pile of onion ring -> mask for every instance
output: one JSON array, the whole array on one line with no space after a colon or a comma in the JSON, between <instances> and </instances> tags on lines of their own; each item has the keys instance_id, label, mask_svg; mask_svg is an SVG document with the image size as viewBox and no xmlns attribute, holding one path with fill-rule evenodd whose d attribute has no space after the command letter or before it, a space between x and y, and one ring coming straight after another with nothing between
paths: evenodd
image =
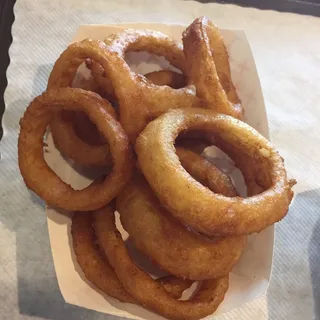
<instances>
[{"instance_id":1,"label":"pile of onion ring","mask_svg":"<svg viewBox=\"0 0 320 320\"><path fill-rule=\"evenodd\" d=\"M71 232L73 250L78 264L87 280L103 293L122 302L140 305L169 319L199 319L214 313L223 300L229 285L229 275L245 249L248 235L261 231L282 219L287 213L293 194L294 180L288 180L283 160L271 143L243 121L243 107L232 82L228 53L219 29L206 17L200 17L185 29L181 44L162 33L150 30L125 30L110 36L103 41L87 39L71 44L57 60L50 75L46 91L31 102L21 119L18 143L18 158L21 174L27 186L50 205L73 212ZM94 168L102 174L86 188L78 191L61 179L46 163L44 155L46 144L43 139L48 129L51 133L55 146L62 155L83 168ZM179 71L159 70L143 75L134 72L124 58L128 51L145 51L165 58ZM204 149L213 145L227 154L242 173L247 189L247 196L241 198L229 176L203 155ZM115 210L119 213L121 223L135 247L139 250L167 275L155 279L138 265L129 253L115 222ZM183 293L197 282L198 289L189 299L182 299ZM86 78L79 76L78 66L86 68L90 75Z\"/></svg>"}]
</instances>

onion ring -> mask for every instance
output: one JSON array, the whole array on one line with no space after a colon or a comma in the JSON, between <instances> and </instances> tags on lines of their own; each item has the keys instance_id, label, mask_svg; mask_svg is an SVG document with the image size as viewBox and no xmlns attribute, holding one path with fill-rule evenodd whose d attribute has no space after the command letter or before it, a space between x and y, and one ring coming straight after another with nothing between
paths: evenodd
<instances>
[{"instance_id":1,"label":"onion ring","mask_svg":"<svg viewBox=\"0 0 320 320\"><path fill-rule=\"evenodd\" d=\"M139 304L123 287L119 281L114 271L107 260L101 252L96 242L96 238L92 224L93 222L93 217L91 211L84 214L74 214L72 220L71 231L73 247L76 258L79 265L88 281L89 281L106 294L123 302ZM174 299L179 299L184 291L190 287L193 281L180 279L170 275L156 279Z\"/></svg>"},{"instance_id":2,"label":"onion ring","mask_svg":"<svg viewBox=\"0 0 320 320\"><path fill-rule=\"evenodd\" d=\"M105 143L99 134L95 125L90 121L85 113L81 112L69 112L65 111L56 114L52 119L50 124L51 130L54 140L56 146L63 154L77 163L87 166L109 166L112 162L111 156L108 144ZM158 85L167 85L171 87L177 87L182 86L185 81L183 75L177 73L169 70L162 70L160 71L152 72L145 75L146 79L150 78L152 82ZM113 96L111 81L103 76L94 74L94 77L100 78L100 81L105 81L103 88L109 88L108 95ZM116 113L110 104L106 100L105 104L108 111L116 117ZM101 66L99 72L104 72ZM97 65L95 62L91 65Z\"/></svg>"},{"instance_id":3,"label":"onion ring","mask_svg":"<svg viewBox=\"0 0 320 320\"><path fill-rule=\"evenodd\" d=\"M110 49L119 55L125 62L125 54L130 51L146 51L153 54L164 57L175 67L179 69L184 73L186 72L186 67L184 55L181 44L174 41L163 33L150 30L136 30L128 29L114 35L106 40ZM144 80L146 79L135 73L136 77L140 78L139 82L145 84L141 96L143 100L135 111L139 114L139 118L144 119L139 127L138 120L134 126L140 129L134 128L132 131L136 133L131 141L135 141L135 139L147 124L151 120L170 109L194 107L199 106L201 102L195 95L194 90L194 86L190 84L184 88L178 89L173 89L167 86L158 86ZM120 107L121 122L129 136L131 131L129 128L133 126L132 117L138 118L134 112L134 108L124 108L122 115L121 104Z\"/></svg>"},{"instance_id":4,"label":"onion ring","mask_svg":"<svg viewBox=\"0 0 320 320\"><path fill-rule=\"evenodd\" d=\"M107 206L94 212L94 225L99 243L100 247L106 255L118 278L126 290L145 307L162 315L170 319L183 320L199 319L211 314L214 312L223 300L229 284L228 277L214 280L205 280L200 289L191 300L185 301L181 301L173 299L162 286L155 281L146 273L135 265L128 253L121 236L115 225L113 207Z\"/></svg>"},{"instance_id":5,"label":"onion ring","mask_svg":"<svg viewBox=\"0 0 320 320\"><path fill-rule=\"evenodd\" d=\"M175 145L178 148L182 148L193 151L194 153L199 154L203 153L206 148L212 145L213 144L208 144L205 140L199 137L193 138L195 137L184 136L180 136L176 138Z\"/></svg>"},{"instance_id":6,"label":"onion ring","mask_svg":"<svg viewBox=\"0 0 320 320\"><path fill-rule=\"evenodd\" d=\"M188 67L186 70L189 77L195 84L198 97L204 101L205 106L218 112L236 117L242 120L242 115L243 111L238 97L232 82L228 54L223 39L217 27L215 27L208 17L202 17L195 20L183 33L183 48L185 55L186 63Z\"/></svg>"},{"instance_id":7,"label":"onion ring","mask_svg":"<svg viewBox=\"0 0 320 320\"><path fill-rule=\"evenodd\" d=\"M191 85L180 89L173 89L167 86L157 86L148 81L142 76L131 71L124 59L125 52L129 50L146 50L156 54L163 55L174 65L183 68L184 64L184 56L181 46L160 32L131 30L120 34L108 45L98 40L91 40L87 39L70 45L60 56L56 62L50 75L48 83L48 89L70 86L78 68L81 63L88 58L95 61L101 65L110 79L117 99L119 104L120 116L120 122L131 141L135 141L136 138L149 121L171 108L183 108L199 106L200 101L195 95Z\"/></svg>"},{"instance_id":8,"label":"onion ring","mask_svg":"<svg viewBox=\"0 0 320 320\"><path fill-rule=\"evenodd\" d=\"M73 121L75 128L77 134L81 139L90 144L99 145L103 144L103 142L97 131L95 126L88 118L84 113L80 113L76 113L74 121ZM159 70L161 71L156 71L145 74L146 79L150 81L154 84L158 86L163 86L165 85L177 89L184 87L186 84L186 80L184 76L176 72L169 70ZM102 95L103 96L108 95L112 101L116 100L110 79L108 79L102 67L98 64L94 62L89 63L87 62L88 65L93 74L94 79L96 79L100 86L93 92L98 92L101 96L100 92L102 91L101 87L109 89L107 93ZM64 136L65 140L68 136L68 133L64 131Z\"/></svg>"},{"instance_id":9,"label":"onion ring","mask_svg":"<svg viewBox=\"0 0 320 320\"><path fill-rule=\"evenodd\" d=\"M214 145L219 148L225 153L229 155L232 159L236 168L237 168L241 171L246 183L247 191L247 195L250 196L263 192L264 188L268 188L267 184L268 182L264 181L264 177L259 177L259 164L252 158L246 155L241 155L238 149L233 146L225 144L218 138L206 133L196 132L188 132L181 137L179 136L176 142L176 150L178 155L178 149L190 149L194 153L201 154L205 148ZM183 166L190 174L203 184L206 185L206 180L208 188L216 193L220 193L216 190L214 185L209 185L210 181L206 178L205 173L203 177L207 179L202 181L200 176L196 177L197 172L201 172L201 169L193 170L194 171L188 170L188 166L192 166L195 161L191 162L191 157L186 157L186 159L190 160L190 164L182 162L183 155L179 155L179 158ZM294 178L288 181L290 188L292 188L297 182ZM289 199L292 200L294 194L293 189L289 189Z\"/></svg>"},{"instance_id":10,"label":"onion ring","mask_svg":"<svg viewBox=\"0 0 320 320\"><path fill-rule=\"evenodd\" d=\"M87 166L107 166L112 164L112 160L108 144L103 147L104 142L95 125L90 121L88 117L84 112L63 111L53 116L50 124L52 135L56 146L65 156L79 164ZM90 91L95 92L102 96L103 93L98 84L93 77L88 78L78 77L77 82L77 87ZM116 117L116 113L109 103L106 100L105 104L108 111ZM94 144L94 148L90 146Z\"/></svg>"},{"instance_id":11,"label":"onion ring","mask_svg":"<svg viewBox=\"0 0 320 320\"><path fill-rule=\"evenodd\" d=\"M72 119L65 120L66 112L56 112L53 116L50 125L53 139L56 146L60 152L77 163L88 166L106 166L112 164L112 159L109 146L107 143L94 145L88 143L79 137L75 130L74 122L78 120L78 122L83 113L70 112L66 114ZM116 119L116 115L114 109L107 100L99 98L98 103L110 114ZM95 108L95 101L93 98L91 107ZM86 118L82 117L82 124ZM88 127L88 122L83 124Z\"/></svg>"},{"instance_id":12,"label":"onion ring","mask_svg":"<svg viewBox=\"0 0 320 320\"><path fill-rule=\"evenodd\" d=\"M143 76L153 84L158 86L162 86L166 85L174 89L179 89L185 87L187 83L184 75L178 73L170 70L161 70L157 71L154 71L146 74ZM113 98L111 99L116 99L111 80L108 77L105 71L102 66L94 61L87 59L86 64L88 68L91 72L93 77L100 87L106 90L107 95Z\"/></svg>"},{"instance_id":13,"label":"onion ring","mask_svg":"<svg viewBox=\"0 0 320 320\"><path fill-rule=\"evenodd\" d=\"M144 76L155 85L160 86L168 86L174 89L180 89L186 86L187 85L186 80L186 78L182 74L169 70L158 70L160 71L156 71L145 74Z\"/></svg>"},{"instance_id":14,"label":"onion ring","mask_svg":"<svg viewBox=\"0 0 320 320\"><path fill-rule=\"evenodd\" d=\"M117 210L120 214L120 218L124 229L128 232L136 247L143 252L159 265L163 269L169 273L176 276L194 280L201 280L219 278L228 275L231 270L240 257L246 244L246 236L218 238L211 241L189 230L173 219L171 215L161 205L149 186L143 178L138 176L131 181L124 189L117 198ZM230 195L234 189L232 188L229 191Z\"/></svg>"},{"instance_id":15,"label":"onion ring","mask_svg":"<svg viewBox=\"0 0 320 320\"><path fill-rule=\"evenodd\" d=\"M71 119L72 124L74 128L74 133L82 140L87 144L96 146L106 144L102 137L97 129L96 125L90 121L90 120L86 114L82 112L76 112L74 115L73 119ZM68 139L68 136L65 136L65 139ZM109 148L109 146L106 147Z\"/></svg>"},{"instance_id":16,"label":"onion ring","mask_svg":"<svg viewBox=\"0 0 320 320\"><path fill-rule=\"evenodd\" d=\"M222 194L228 197L235 197L238 195L236 190L232 183L232 182L228 175L227 175L216 166L205 158L190 150L183 148L176 147L176 152L182 165L187 172L203 185L207 187L212 191L216 193Z\"/></svg>"},{"instance_id":17,"label":"onion ring","mask_svg":"<svg viewBox=\"0 0 320 320\"><path fill-rule=\"evenodd\" d=\"M92 60L88 58L88 59L85 60L86 66L91 72L92 76L95 81L99 86L100 89L108 96L112 99L116 99L115 93L113 87L111 80L107 75L105 71L101 65Z\"/></svg>"},{"instance_id":18,"label":"onion ring","mask_svg":"<svg viewBox=\"0 0 320 320\"><path fill-rule=\"evenodd\" d=\"M238 149L232 146L225 143L218 139L215 139L215 145L230 156L234 162L235 166L242 172L247 188L247 196L255 195L261 193L265 189L269 187L270 182L269 178L261 172L261 163L251 157L245 156L240 153ZM288 194L290 203L293 198L294 194L292 187L297 183L295 179L291 179L287 181L289 186Z\"/></svg>"},{"instance_id":19,"label":"onion ring","mask_svg":"<svg viewBox=\"0 0 320 320\"><path fill-rule=\"evenodd\" d=\"M193 281L189 279L186 279L178 278L172 275L169 275L156 279L156 282L163 286L164 288L172 298L176 299L180 299L181 298L184 291L190 288L193 283Z\"/></svg>"},{"instance_id":20,"label":"onion ring","mask_svg":"<svg viewBox=\"0 0 320 320\"><path fill-rule=\"evenodd\" d=\"M110 202L113 198L117 196L122 189L131 178L133 171L133 154L128 139L121 126L104 107L105 101L97 94L79 89L71 88L62 88L57 90L50 90L35 98L28 107L23 117L20 121L20 132L18 142L18 149L19 165L21 173L27 186L31 189L49 204L63 209L72 211L76 210L81 211L94 210ZM111 172L104 180L101 184L91 185L81 190L75 190L69 185L65 183L49 168L44 159L43 150L43 137L54 113L61 110L84 111L88 114L89 118L94 122L105 139L110 142L110 150L114 164ZM91 108L93 103L96 108Z\"/></svg>"},{"instance_id":21,"label":"onion ring","mask_svg":"<svg viewBox=\"0 0 320 320\"><path fill-rule=\"evenodd\" d=\"M269 141L248 125L230 116L222 115L207 109L192 108L188 109L171 110L150 123L140 135L136 143L135 149L137 153L140 167L151 187L163 205L180 221L201 233L209 236L213 235L222 236L248 234L261 231L268 226L280 220L286 215L290 202L290 196L291 188L288 182L282 158ZM174 142L179 133L187 129L194 130L202 130L218 136L222 141L233 146L243 155L248 155L259 164L259 176L266 177L265 191L257 195L243 199L239 197L226 197L222 195L213 193L191 177L181 165L178 157L175 153Z\"/></svg>"},{"instance_id":22,"label":"onion ring","mask_svg":"<svg viewBox=\"0 0 320 320\"><path fill-rule=\"evenodd\" d=\"M98 246L97 247L94 231L92 226L93 218L91 212L74 214L72 219L71 232L74 252L78 263L87 279L106 294L123 302L133 303L137 303L135 299L123 288L111 266L103 256Z\"/></svg>"}]
</instances>

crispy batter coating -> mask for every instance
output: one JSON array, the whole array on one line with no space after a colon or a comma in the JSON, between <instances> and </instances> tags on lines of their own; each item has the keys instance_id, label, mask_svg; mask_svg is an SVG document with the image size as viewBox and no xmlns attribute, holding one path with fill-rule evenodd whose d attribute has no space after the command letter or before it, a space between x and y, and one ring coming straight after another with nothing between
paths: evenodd
<instances>
[{"instance_id":1,"label":"crispy batter coating","mask_svg":"<svg viewBox=\"0 0 320 320\"><path fill-rule=\"evenodd\" d=\"M55 145L63 155L79 164L86 166L100 166L104 167L112 164L112 159L109 147L97 129L96 125L92 122L84 112L63 111L61 112L57 112L52 118L50 126ZM89 91L97 93L102 97L106 96L92 76L88 78L79 78L77 81L77 87ZM110 104L106 101L105 105L107 110L116 117L115 111Z\"/></svg>"},{"instance_id":2,"label":"crispy batter coating","mask_svg":"<svg viewBox=\"0 0 320 320\"><path fill-rule=\"evenodd\" d=\"M134 303L138 303L123 287L119 281L113 269L102 254L98 245L92 224L93 222L93 217L90 212L74 213L72 220L71 232L74 252L78 263L87 279L106 294L123 302Z\"/></svg>"},{"instance_id":3,"label":"crispy batter coating","mask_svg":"<svg viewBox=\"0 0 320 320\"><path fill-rule=\"evenodd\" d=\"M146 74L145 77L155 85L160 86L168 86L174 89L180 89L186 86L187 84L185 76L179 73L169 70L161 70L152 72Z\"/></svg>"},{"instance_id":4,"label":"crispy batter coating","mask_svg":"<svg viewBox=\"0 0 320 320\"><path fill-rule=\"evenodd\" d=\"M200 17L193 22L183 33L183 49L188 67L186 71L190 79L195 84L198 97L203 100L206 107L214 110L220 113L227 114L242 119L242 107L234 86L232 82L229 61L229 57L222 37L218 28L206 17Z\"/></svg>"},{"instance_id":5,"label":"crispy batter coating","mask_svg":"<svg viewBox=\"0 0 320 320\"><path fill-rule=\"evenodd\" d=\"M212 280L205 280L199 290L190 300L184 301L173 299L165 289L132 261L122 239L121 235L116 228L113 209L111 206L107 206L94 212L94 225L99 244L115 271L119 280L127 291L145 307L169 319L182 320L193 320L202 318L213 313L218 307L223 300L229 284L228 277Z\"/></svg>"},{"instance_id":6,"label":"crispy batter coating","mask_svg":"<svg viewBox=\"0 0 320 320\"><path fill-rule=\"evenodd\" d=\"M148 50L149 52L164 56L173 65L184 71L184 58L182 47L167 36L159 32L147 30L128 30L116 35L114 39L106 44L98 40L91 40L87 39L70 45L61 55L56 62L49 78L48 84L48 88L56 88L70 86L77 70L80 64L88 58L98 63L102 66L112 83L119 106L120 114L120 122L131 141L135 141L136 138L149 121L168 110L172 108L185 108L199 106L201 102L194 94L193 86L189 86L179 89L173 89L168 86L157 86L148 81L142 76L132 71L124 59L124 54L128 51Z\"/></svg>"},{"instance_id":7,"label":"crispy batter coating","mask_svg":"<svg viewBox=\"0 0 320 320\"><path fill-rule=\"evenodd\" d=\"M83 112L64 111L55 114L52 119L50 126L56 147L66 156L79 164L86 166L99 166L104 167L112 164L112 160L108 144L104 140L99 133L94 123L91 122L87 115ZM166 85L176 89L185 86L185 79L183 75L169 70L162 70L149 73L144 76L157 85ZM115 101L114 93L112 89L110 80L103 76L94 75L99 79L103 77L103 81L108 82L103 85L104 88L110 88L107 94L112 96ZM103 91L91 80L90 85L86 84L86 88L95 89L97 93ZM116 118L116 112L106 100L106 108ZM101 72L104 71L100 65ZM99 66L98 64L91 64Z\"/></svg>"},{"instance_id":8,"label":"crispy batter coating","mask_svg":"<svg viewBox=\"0 0 320 320\"><path fill-rule=\"evenodd\" d=\"M105 101L99 96L91 92L80 89L68 88L59 88L61 89L47 91L33 100L26 110L24 115L20 121L20 132L18 142L18 157L20 170L26 184L30 188L49 204L66 210L73 211L75 210L82 211L92 210L100 207L114 199L131 178L134 168L133 153L127 137L120 124L105 108ZM89 117L97 126L104 138L109 142L112 159L114 164L111 173L99 184L91 185L81 190L75 190L69 185L64 182L49 168L44 159L43 150L43 137L54 113L61 110L85 111ZM95 108L92 108L92 104L95 104Z\"/></svg>"},{"instance_id":9,"label":"crispy batter coating","mask_svg":"<svg viewBox=\"0 0 320 320\"><path fill-rule=\"evenodd\" d=\"M139 304L124 288L118 279L113 269L99 248L93 227L93 217L91 212L74 214L72 220L71 231L73 247L77 261L88 281L89 281L106 294L123 302ZM179 299L184 291L190 287L193 282L190 280L177 278L169 275L158 279L157 280L173 298Z\"/></svg>"},{"instance_id":10,"label":"crispy batter coating","mask_svg":"<svg viewBox=\"0 0 320 320\"><path fill-rule=\"evenodd\" d=\"M188 85L185 76L179 73L169 70L158 70L160 71L155 71L145 74L144 77L153 84L159 86L168 86L174 89L180 89ZM106 94L112 97L112 99L116 99L115 93L111 81L102 66L94 61L87 59L86 62L87 67L91 70L93 77L102 89L106 91Z\"/></svg>"},{"instance_id":11,"label":"crispy batter coating","mask_svg":"<svg viewBox=\"0 0 320 320\"><path fill-rule=\"evenodd\" d=\"M78 126L82 125L84 130L91 134L90 129L95 129L96 134L98 131L96 127L88 118L85 113L68 111L63 112L57 112L54 114L50 123L50 127L55 145L61 153L78 163L87 166L105 166L113 164L109 146L107 143L99 144L95 144L89 143L82 139L76 132L75 122L78 122ZM116 118L115 111L108 101L100 99L100 103L110 115ZM95 104L90 107L94 108ZM91 128L87 126L91 124Z\"/></svg>"},{"instance_id":12,"label":"crispy batter coating","mask_svg":"<svg viewBox=\"0 0 320 320\"><path fill-rule=\"evenodd\" d=\"M228 197L236 197L237 195L236 189L235 189L229 176L222 171L216 166L205 158L198 154L192 151L185 148L177 147L176 152L182 165L187 172L199 182L203 185L207 187L212 191L216 193L221 194Z\"/></svg>"},{"instance_id":13,"label":"crispy batter coating","mask_svg":"<svg viewBox=\"0 0 320 320\"><path fill-rule=\"evenodd\" d=\"M269 141L248 125L232 117L220 114L208 109L191 108L187 109L171 110L150 123L138 138L135 147L140 167L148 182L160 201L179 221L208 236L212 235L223 236L248 234L261 231L268 226L280 220L286 215L291 199L289 195L290 186L288 182L282 158ZM255 162L255 174L257 179L261 178L265 181L264 192L244 199L240 197L227 197L214 193L191 177L182 166L175 151L174 142L179 133L186 129L195 130L202 130L218 137L225 143L231 145L236 148L238 152L244 156L250 156Z\"/></svg>"},{"instance_id":14,"label":"crispy batter coating","mask_svg":"<svg viewBox=\"0 0 320 320\"><path fill-rule=\"evenodd\" d=\"M218 278L228 275L232 268L241 256L246 243L246 236L217 238L211 240L207 239L192 231L187 229L173 218L162 206L142 176L137 176L129 183L117 198L117 211L119 211L122 224L125 229L129 234L136 247L142 251L154 261L162 268L171 274L181 277L196 280L200 280ZM230 195L233 188L229 190Z\"/></svg>"}]
</instances>

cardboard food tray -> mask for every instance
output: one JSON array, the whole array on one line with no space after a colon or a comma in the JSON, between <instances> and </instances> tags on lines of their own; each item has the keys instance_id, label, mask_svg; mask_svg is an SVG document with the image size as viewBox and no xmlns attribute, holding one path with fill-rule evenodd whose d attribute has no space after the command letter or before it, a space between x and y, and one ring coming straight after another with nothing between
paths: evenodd
<instances>
[{"instance_id":1,"label":"cardboard food tray","mask_svg":"<svg viewBox=\"0 0 320 320\"><path fill-rule=\"evenodd\" d=\"M67 303L109 314L134 319L158 320L163 318L139 306L123 303L105 295L86 280L74 256L70 232L71 214L48 207L46 212L52 253L58 282L62 295ZM260 233L249 236L247 245L244 253L230 275L230 286L225 298L215 314L223 313L259 297L266 292L271 272L274 236L274 227L272 226ZM249 44L244 32L240 30L221 30L229 53L233 81L245 110L245 121L266 137L269 137L265 107L257 71ZM127 28L140 29L152 29L166 33L176 40L181 41L181 35L186 26L178 25L150 24L140 24L105 25L88 25L80 26L72 42L88 38L98 39L102 40L110 34ZM68 182L75 188L82 188L88 185L91 180L69 162L64 159L56 149L49 134L47 139L48 145L48 151L45 158L49 164L63 180ZM128 61L134 70L143 74L157 69L169 67L168 63L162 58L152 56L146 53L133 53L128 55ZM219 156L215 155L215 160L219 160ZM125 232L121 230L122 234L126 238ZM210 315L207 319L213 318ZM227 161L222 158L222 162Z\"/></svg>"}]
</instances>

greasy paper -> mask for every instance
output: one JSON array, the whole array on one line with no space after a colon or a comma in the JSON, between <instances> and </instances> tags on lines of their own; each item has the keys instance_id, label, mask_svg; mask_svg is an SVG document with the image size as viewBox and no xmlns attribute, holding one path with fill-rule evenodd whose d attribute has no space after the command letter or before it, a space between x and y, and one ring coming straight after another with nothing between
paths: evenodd
<instances>
[{"instance_id":1,"label":"greasy paper","mask_svg":"<svg viewBox=\"0 0 320 320\"><path fill-rule=\"evenodd\" d=\"M71 214L47 207L47 216L49 233L53 258L58 281L61 292L66 302L105 313L135 319L157 320L163 318L139 306L122 303L117 300L103 294L91 284L86 281L74 257L70 232ZM274 235L274 227L272 226L260 233L249 236L247 246L243 255L231 274L230 279L230 286L226 296L215 314L225 312L257 298L264 294L267 288L271 272ZM221 30L229 53L233 82L244 107L246 122L268 138L268 126L263 97L257 72L249 44L243 31L235 30ZM77 41L87 38L100 39L102 40L110 34L126 28L143 29L152 29L166 33L176 40L181 41L181 34L185 27L180 25L144 24L124 24L107 26L95 25L80 26L73 40ZM75 188L81 188L87 185L91 181L88 176L80 173L72 167L72 163L68 163L55 148L49 133L48 138L48 151L46 155L46 160L59 176ZM156 58L146 53L133 53L128 55L128 61L134 70L144 74L157 69L170 67L163 58ZM210 149L208 153L217 162L223 163L227 160L216 159L219 155L210 154ZM207 319L213 318L210 315Z\"/></svg>"}]
</instances>

